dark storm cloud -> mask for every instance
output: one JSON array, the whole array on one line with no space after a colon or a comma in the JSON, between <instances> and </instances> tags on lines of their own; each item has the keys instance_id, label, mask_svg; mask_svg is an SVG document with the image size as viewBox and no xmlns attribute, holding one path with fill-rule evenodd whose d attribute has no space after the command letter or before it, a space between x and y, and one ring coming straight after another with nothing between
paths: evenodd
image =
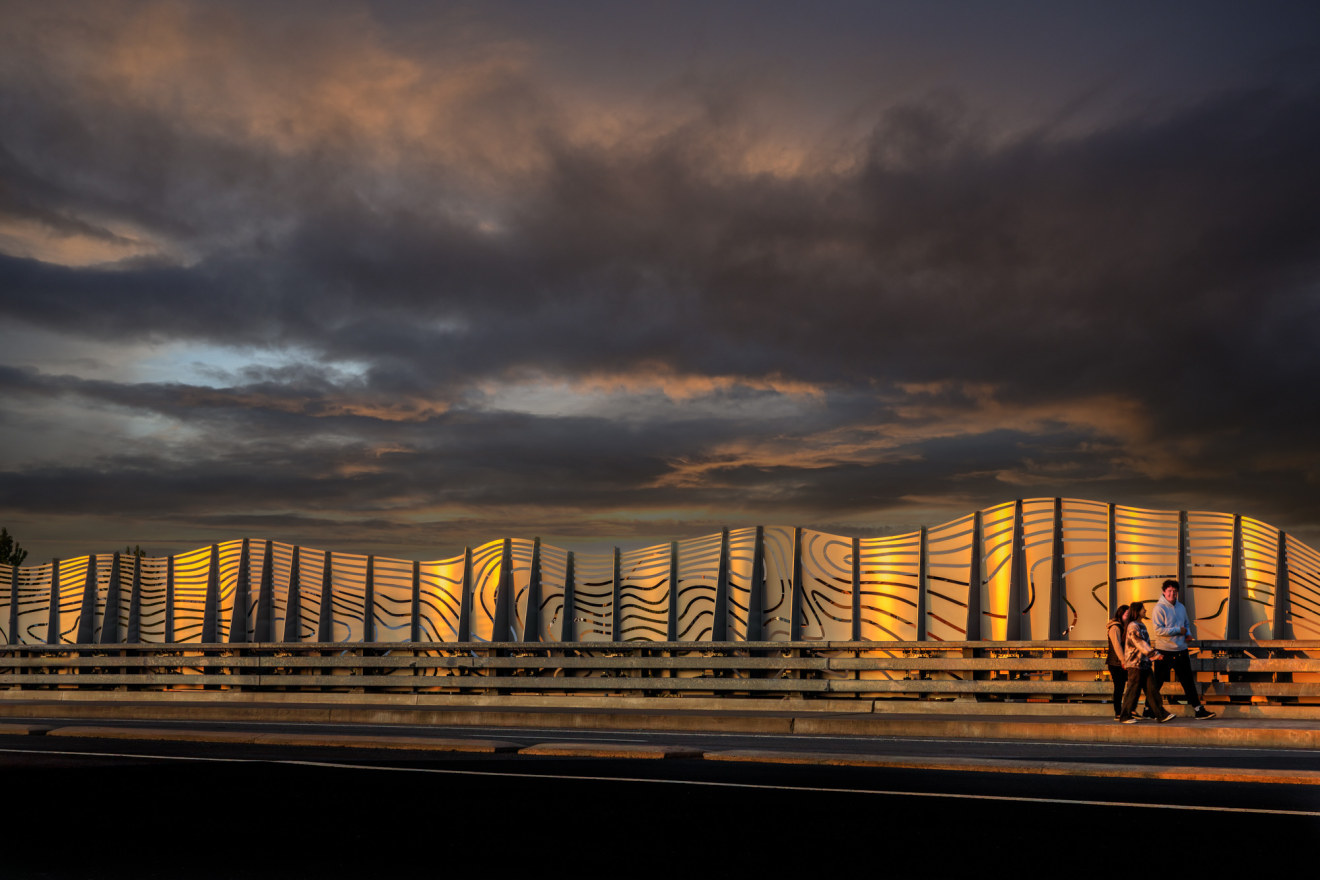
<instances>
[{"instance_id":1,"label":"dark storm cloud","mask_svg":"<svg viewBox=\"0 0 1320 880\"><path fill-rule=\"evenodd\" d=\"M0 475L14 510L173 513L198 523L254 517L298 519L300 508L401 522L448 506L455 521L535 520L535 510L705 510L865 521L867 514L940 493L972 506L1026 493L1130 498L1182 507L1210 501L1316 524L1313 395L1320 333L1320 78L1312 63L1289 62L1282 75L1077 124L1075 112L1008 125L948 87L890 102L800 142L758 77L681 76L652 111L591 106L539 70L524 47L497 42L431 58L398 47L362 18L327 16L288 53L294 20L162 4L136 29L96 21L76 38L45 19L55 54L10 37L0 79L0 230L38 254L0 251L0 317L10 324L128 348L165 342L297 351L301 364L217 368L211 385L66 375L11 359L0 372L7 423L18 433L39 422L23 408L45 400L164 420L195 431L184 444L159 437L135 442L160 458L89 448L84 462L32 464ZM602 390L583 416L546 408L509 413L509 384L548 394Z\"/></svg>"}]
</instances>

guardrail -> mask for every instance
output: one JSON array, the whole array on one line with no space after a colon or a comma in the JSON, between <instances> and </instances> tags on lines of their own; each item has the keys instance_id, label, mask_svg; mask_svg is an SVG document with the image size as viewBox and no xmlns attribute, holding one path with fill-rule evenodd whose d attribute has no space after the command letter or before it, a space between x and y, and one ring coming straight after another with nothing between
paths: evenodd
<instances>
[{"instance_id":1,"label":"guardrail","mask_svg":"<svg viewBox=\"0 0 1320 880\"><path fill-rule=\"evenodd\" d=\"M930 701L959 700L982 702L1105 702L1112 694L1102 641L980 642L722 642L584 642L547 645L478 642L409 644L381 643L231 644L0 646L0 690L224 691L249 692L675 696L774 697L795 699L854 698ZM1320 641L1203 641L1192 663L1206 702L1320 705ZM1165 694L1181 696L1175 683Z\"/></svg>"}]
</instances>

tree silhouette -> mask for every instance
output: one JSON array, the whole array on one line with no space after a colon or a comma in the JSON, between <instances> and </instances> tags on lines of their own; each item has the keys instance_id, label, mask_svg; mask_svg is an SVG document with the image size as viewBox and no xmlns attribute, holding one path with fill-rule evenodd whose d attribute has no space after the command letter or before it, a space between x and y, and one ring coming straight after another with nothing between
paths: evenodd
<instances>
[{"instance_id":1,"label":"tree silhouette","mask_svg":"<svg viewBox=\"0 0 1320 880\"><path fill-rule=\"evenodd\" d=\"M7 565L14 566L21 565L28 555L28 551L21 547L8 532L6 528L0 528L0 565Z\"/></svg>"}]
</instances>

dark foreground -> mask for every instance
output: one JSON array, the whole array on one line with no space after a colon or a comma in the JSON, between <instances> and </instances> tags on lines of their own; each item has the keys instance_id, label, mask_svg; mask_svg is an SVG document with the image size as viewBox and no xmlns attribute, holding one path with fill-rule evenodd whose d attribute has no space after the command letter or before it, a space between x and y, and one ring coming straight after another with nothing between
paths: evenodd
<instances>
[{"instance_id":1,"label":"dark foreground","mask_svg":"<svg viewBox=\"0 0 1320 880\"><path fill-rule=\"evenodd\" d=\"M821 766L733 764L694 760L624 760L515 756L421 755L361 749L308 749L72 740L11 745L0 753L4 860L0 875L7 878L409 877L466 874L667 876L836 871L1034 873L1062 876L1113 876L1114 845L1120 840L1151 856L1183 841L1208 875L1287 864L1292 853L1310 854L1320 830L1320 787L1127 780Z\"/></svg>"}]
</instances>

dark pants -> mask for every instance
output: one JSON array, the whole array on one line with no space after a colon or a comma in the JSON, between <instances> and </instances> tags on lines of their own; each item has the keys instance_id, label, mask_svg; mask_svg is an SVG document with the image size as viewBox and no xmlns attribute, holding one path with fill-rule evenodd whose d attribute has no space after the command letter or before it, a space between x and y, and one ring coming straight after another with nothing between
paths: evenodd
<instances>
[{"instance_id":1,"label":"dark pants","mask_svg":"<svg viewBox=\"0 0 1320 880\"><path fill-rule=\"evenodd\" d=\"M1157 691L1169 677L1169 670L1172 669L1185 694L1188 704L1193 707L1201 706L1201 700L1198 693L1196 681L1190 666L1190 660L1188 651L1182 651L1162 652L1162 658L1154 662L1154 675Z\"/></svg>"},{"instance_id":2,"label":"dark pants","mask_svg":"<svg viewBox=\"0 0 1320 880\"><path fill-rule=\"evenodd\" d=\"M1166 714L1160 698L1158 686L1148 666L1126 669L1127 678L1122 707L1121 718L1125 719L1133 715L1140 693L1144 688L1147 708L1152 710L1158 719Z\"/></svg>"},{"instance_id":3,"label":"dark pants","mask_svg":"<svg viewBox=\"0 0 1320 880\"><path fill-rule=\"evenodd\" d=\"M1122 700L1124 693L1127 680L1126 670L1120 666L1107 665L1113 684L1113 703L1114 713L1117 718L1121 713Z\"/></svg>"}]
</instances>

